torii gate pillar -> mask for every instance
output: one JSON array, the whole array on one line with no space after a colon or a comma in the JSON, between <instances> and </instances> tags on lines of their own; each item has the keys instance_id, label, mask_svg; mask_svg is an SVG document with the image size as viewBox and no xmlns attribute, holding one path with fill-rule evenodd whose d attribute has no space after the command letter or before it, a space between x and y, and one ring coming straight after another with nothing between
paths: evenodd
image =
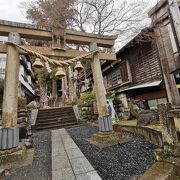
<instances>
[{"instance_id":1,"label":"torii gate pillar","mask_svg":"<svg viewBox=\"0 0 180 180\"><path fill-rule=\"evenodd\" d=\"M104 132L108 132L113 131L112 123L111 118L108 112L107 105L106 94L104 85L103 80L99 55L99 52L98 52L93 55L93 58L91 62L91 66L93 75L94 84L94 88L96 96L97 106L99 117L98 116L99 127L99 131ZM98 49L98 47L96 43L91 43L90 46L90 51L97 51Z\"/></svg>"},{"instance_id":2,"label":"torii gate pillar","mask_svg":"<svg viewBox=\"0 0 180 180\"><path fill-rule=\"evenodd\" d=\"M19 140L19 129L17 128L17 124L18 94L18 90L19 70L19 53L15 46L11 45L7 45L7 51L6 68L4 86L3 104L2 115L2 127L0 130L0 149L6 149L13 148L17 146L18 146ZM20 37L18 33L9 33L8 40L10 42L17 43L15 44L20 44Z\"/></svg>"}]
</instances>

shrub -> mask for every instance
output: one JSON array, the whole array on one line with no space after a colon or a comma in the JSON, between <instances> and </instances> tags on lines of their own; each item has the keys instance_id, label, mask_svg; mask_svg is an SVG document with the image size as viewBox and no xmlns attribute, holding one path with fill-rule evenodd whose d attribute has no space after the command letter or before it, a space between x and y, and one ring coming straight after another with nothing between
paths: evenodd
<instances>
[{"instance_id":1,"label":"shrub","mask_svg":"<svg viewBox=\"0 0 180 180\"><path fill-rule=\"evenodd\" d=\"M75 101L67 100L66 102L66 106L67 105L73 106L77 104L77 101Z\"/></svg>"},{"instance_id":2,"label":"shrub","mask_svg":"<svg viewBox=\"0 0 180 180\"><path fill-rule=\"evenodd\" d=\"M27 101L26 97L20 96L22 97L18 97L18 109L26 109L27 103Z\"/></svg>"},{"instance_id":3,"label":"shrub","mask_svg":"<svg viewBox=\"0 0 180 180\"><path fill-rule=\"evenodd\" d=\"M82 95L81 96L77 101L77 105L81 107L84 105L92 105L94 101L95 103L96 100L95 93L91 92L87 92Z\"/></svg>"},{"instance_id":4,"label":"shrub","mask_svg":"<svg viewBox=\"0 0 180 180\"><path fill-rule=\"evenodd\" d=\"M112 99L112 101L115 97L115 92L113 91L109 91L108 93L107 91L106 98L108 99Z\"/></svg>"}]
</instances>

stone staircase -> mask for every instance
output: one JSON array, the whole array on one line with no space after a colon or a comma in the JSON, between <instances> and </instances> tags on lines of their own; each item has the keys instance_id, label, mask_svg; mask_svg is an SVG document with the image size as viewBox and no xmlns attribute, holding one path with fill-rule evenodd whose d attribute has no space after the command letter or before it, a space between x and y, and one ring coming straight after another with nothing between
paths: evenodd
<instances>
[{"instance_id":1,"label":"stone staircase","mask_svg":"<svg viewBox=\"0 0 180 180\"><path fill-rule=\"evenodd\" d=\"M73 108L74 107L62 107L64 108L59 108L41 109L38 112L38 113L36 121L34 128L34 130L38 130L53 129L68 127L75 126L73 125L78 125L78 122L75 116L75 114Z\"/></svg>"}]
</instances>

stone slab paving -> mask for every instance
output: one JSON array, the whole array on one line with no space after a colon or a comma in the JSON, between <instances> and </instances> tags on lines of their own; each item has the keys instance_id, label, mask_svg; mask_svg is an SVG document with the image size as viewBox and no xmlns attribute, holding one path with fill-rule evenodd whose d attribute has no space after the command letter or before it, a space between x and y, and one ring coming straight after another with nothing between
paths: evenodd
<instances>
[{"instance_id":1,"label":"stone slab paving","mask_svg":"<svg viewBox=\"0 0 180 180\"><path fill-rule=\"evenodd\" d=\"M52 180L102 180L95 170L92 166L78 147L74 142L65 129L60 129L56 130L53 130L52 133Z\"/></svg>"}]
</instances>

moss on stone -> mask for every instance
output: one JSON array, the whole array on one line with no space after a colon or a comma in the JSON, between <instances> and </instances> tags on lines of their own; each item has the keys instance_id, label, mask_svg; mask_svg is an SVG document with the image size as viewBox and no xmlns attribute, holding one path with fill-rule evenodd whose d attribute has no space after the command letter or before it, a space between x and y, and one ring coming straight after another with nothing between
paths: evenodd
<instances>
[{"instance_id":1,"label":"moss on stone","mask_svg":"<svg viewBox=\"0 0 180 180\"><path fill-rule=\"evenodd\" d=\"M102 148L114 145L119 143L121 139L122 135L121 132L116 132L112 131L114 132L100 132L93 134L89 141L91 142L89 143L91 143L101 148Z\"/></svg>"}]
</instances>

